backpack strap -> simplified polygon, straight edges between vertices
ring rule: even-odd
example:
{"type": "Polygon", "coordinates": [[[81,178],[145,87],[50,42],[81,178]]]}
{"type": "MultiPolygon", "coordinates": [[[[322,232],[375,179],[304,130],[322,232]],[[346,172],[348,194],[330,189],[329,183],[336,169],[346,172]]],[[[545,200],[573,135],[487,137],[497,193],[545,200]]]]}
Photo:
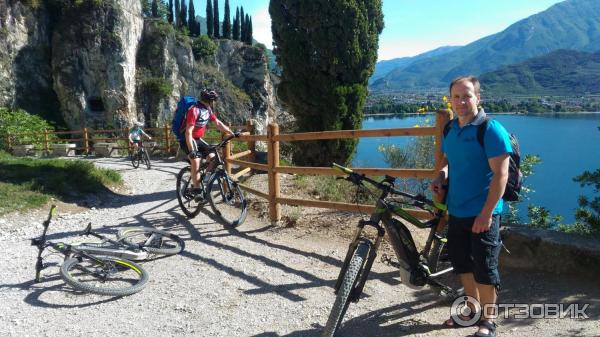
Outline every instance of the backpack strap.
{"type": "Polygon", "coordinates": [[[443,129],[443,138],[445,138],[449,132],[450,131],[450,127],[453,120],[454,119],[450,120],[445,124],[445,125],[443,129]]]}
{"type": "Polygon", "coordinates": [[[488,123],[490,119],[486,116],[483,122],[478,126],[477,133],[477,139],[479,143],[484,149],[485,151],[484,142],[484,136],[487,129],[488,123]]]}

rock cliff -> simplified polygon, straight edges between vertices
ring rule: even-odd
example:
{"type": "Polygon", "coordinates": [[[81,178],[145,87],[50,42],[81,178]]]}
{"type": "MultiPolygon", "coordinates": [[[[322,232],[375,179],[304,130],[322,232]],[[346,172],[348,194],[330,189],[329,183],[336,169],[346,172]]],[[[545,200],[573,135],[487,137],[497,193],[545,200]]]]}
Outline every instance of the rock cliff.
{"type": "Polygon", "coordinates": [[[139,0],[84,0],[67,7],[56,8],[48,1],[20,1],[0,0],[0,105],[24,109],[47,117],[54,113],[56,120],[62,120],[70,129],[117,127],[130,126],[134,120],[142,120],[149,126],[162,126],[169,123],[177,101],[181,95],[197,95],[202,88],[210,87],[222,93],[216,109],[222,119],[231,124],[241,124],[253,118],[260,134],[266,132],[266,124],[272,121],[280,111],[277,104],[264,50],[258,47],[245,45],[237,41],[215,40],[216,50],[209,58],[194,56],[191,39],[174,30],[172,26],[161,20],[144,18],[139,0]]]}

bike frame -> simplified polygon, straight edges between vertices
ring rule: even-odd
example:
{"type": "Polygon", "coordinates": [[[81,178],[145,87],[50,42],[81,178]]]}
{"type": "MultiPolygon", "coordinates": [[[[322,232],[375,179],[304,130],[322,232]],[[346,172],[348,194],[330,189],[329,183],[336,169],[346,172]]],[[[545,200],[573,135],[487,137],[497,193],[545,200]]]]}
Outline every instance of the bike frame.
{"type": "MultiPolygon", "coordinates": [[[[356,248],[363,238],[362,232],[367,225],[377,229],[377,237],[370,250],[365,263],[364,269],[350,295],[349,300],[357,303],[361,294],[377,254],[377,251],[386,232],[390,239],[390,243],[398,259],[400,267],[410,270],[412,268],[403,262],[412,259],[416,265],[420,265],[415,260],[428,255],[434,240],[445,241],[446,239],[439,235],[445,227],[445,222],[440,220],[444,218],[445,205],[429,200],[422,196],[416,196],[393,189],[394,177],[386,176],[383,182],[377,182],[363,175],[357,174],[346,168],[334,164],[335,167],[350,175],[346,179],[358,185],[362,185],[363,180],[368,182],[382,191],[376,203],[376,209],[371,215],[369,220],[360,220],[358,224],[352,241],[349,246],[344,262],[337,279],[334,289],[337,295],[348,266],[356,248]],[[433,218],[424,222],[415,217],[402,208],[387,199],[390,194],[403,196],[412,199],[414,206],[424,209],[426,204],[435,209],[433,218]],[[414,242],[407,228],[400,222],[392,217],[396,215],[419,228],[431,228],[430,232],[424,248],[421,252],[415,251],[407,251],[407,247],[415,247],[414,242]]],[[[426,284],[441,288],[445,290],[454,292],[454,290],[439,282],[434,278],[452,271],[452,267],[432,274],[424,272],[426,284]]]]}

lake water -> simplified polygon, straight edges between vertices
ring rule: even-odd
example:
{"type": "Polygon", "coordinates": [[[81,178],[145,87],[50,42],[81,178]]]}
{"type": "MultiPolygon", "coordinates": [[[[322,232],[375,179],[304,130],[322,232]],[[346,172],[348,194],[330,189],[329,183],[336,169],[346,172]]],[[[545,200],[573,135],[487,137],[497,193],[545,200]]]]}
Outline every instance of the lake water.
{"type": "MultiPolygon", "coordinates": [[[[527,219],[526,207],[528,203],[546,207],[553,214],[561,214],[567,224],[574,221],[574,212],[579,194],[593,195],[592,188],[583,189],[572,179],[586,170],[594,171],[600,167],[600,113],[582,113],[578,114],[529,115],[492,115],[501,122],[509,132],[516,134],[520,144],[522,157],[529,153],[540,156],[542,162],[534,167],[534,175],[528,177],[525,183],[536,191],[530,194],[530,200],[521,203],[520,212],[522,219],[527,219]]],[[[392,144],[401,146],[414,137],[375,137],[360,139],[353,161],[354,167],[385,167],[389,166],[383,159],[382,154],[377,151],[377,146],[392,144]]],[[[422,125],[425,119],[429,118],[432,125],[435,121],[435,116],[431,115],[411,116],[380,116],[364,118],[363,129],[371,129],[405,127],[412,127],[418,124],[422,125]]]]}

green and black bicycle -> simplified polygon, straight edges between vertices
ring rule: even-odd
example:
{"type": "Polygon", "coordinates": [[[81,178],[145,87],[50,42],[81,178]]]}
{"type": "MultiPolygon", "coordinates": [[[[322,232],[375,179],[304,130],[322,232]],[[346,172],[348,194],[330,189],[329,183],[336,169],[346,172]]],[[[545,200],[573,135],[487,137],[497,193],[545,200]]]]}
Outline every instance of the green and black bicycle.
{"type": "Polygon", "coordinates": [[[399,269],[402,284],[414,289],[421,289],[427,284],[440,294],[454,300],[461,292],[458,280],[452,273],[452,268],[447,258],[444,247],[447,242],[444,218],[446,206],[428,199],[422,195],[414,195],[394,189],[394,177],[387,176],[380,182],[354,172],[348,168],[335,164],[333,166],[348,175],[345,179],[360,187],[366,182],[381,192],[376,201],[376,208],[368,220],[361,220],[358,224],[354,238],[350,244],[335,286],[336,297],[322,336],[333,337],[340,327],[350,303],[359,300],[383,237],[387,233],[397,260],[389,262],[399,269]],[[429,229],[428,238],[423,249],[419,252],[410,232],[404,223],[394,218],[393,214],[406,222],[420,228],[429,229]],[[427,221],[422,221],[409,213],[405,207],[409,207],[428,211],[433,217],[427,221]],[[372,227],[377,232],[375,240],[368,239],[362,232],[366,227],[372,227]]]}
{"type": "Polygon", "coordinates": [[[65,258],[60,268],[60,274],[66,283],[78,290],[102,295],[115,296],[124,296],[133,294],[142,290],[145,286],[149,277],[148,273],[143,267],[132,260],[139,261],[148,259],[152,256],[161,255],[173,255],[181,252],[184,247],[184,241],[176,235],[149,227],[135,227],[120,229],[116,241],[92,231],[90,223],[81,234],[96,237],[99,241],[84,241],[75,243],[53,242],[47,240],[46,234],[57,207],[53,205],[47,218],[43,223],[43,234],[38,238],[32,239],[32,244],[38,248],[35,279],[36,283],[41,281],[41,271],[50,265],[44,262],[43,252],[47,249],[63,254],[65,258]]]}

